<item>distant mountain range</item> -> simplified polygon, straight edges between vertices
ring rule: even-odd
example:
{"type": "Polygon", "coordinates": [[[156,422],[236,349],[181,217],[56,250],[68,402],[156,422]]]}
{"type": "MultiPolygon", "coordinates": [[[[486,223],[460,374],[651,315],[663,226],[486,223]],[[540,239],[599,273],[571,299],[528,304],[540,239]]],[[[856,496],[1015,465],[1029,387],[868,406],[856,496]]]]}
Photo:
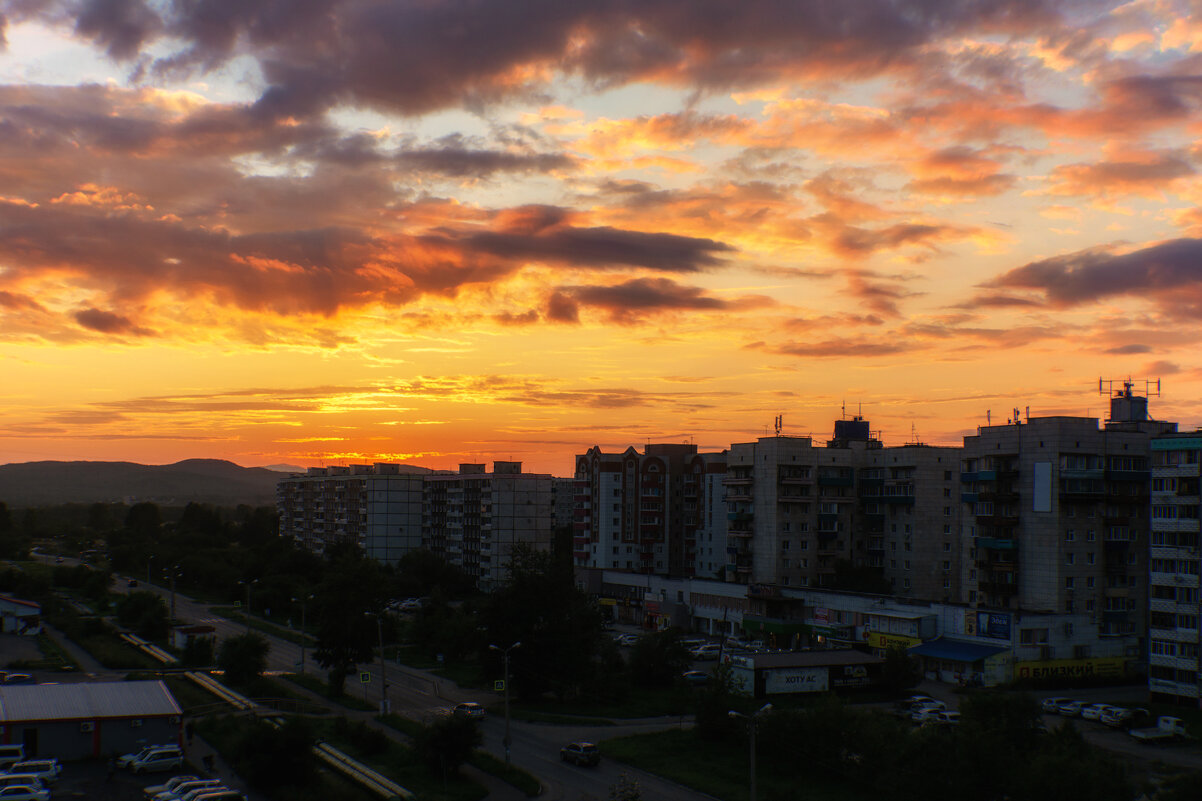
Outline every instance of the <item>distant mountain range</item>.
{"type": "Polygon", "coordinates": [[[274,505],[276,486],[284,474],[277,469],[246,468],[224,460],[191,459],[168,465],[147,465],[125,462],[35,462],[0,465],[0,500],[11,508],[76,503],[149,501],[166,506],[182,506],[192,501],[223,506],[250,505],[274,505]]]}

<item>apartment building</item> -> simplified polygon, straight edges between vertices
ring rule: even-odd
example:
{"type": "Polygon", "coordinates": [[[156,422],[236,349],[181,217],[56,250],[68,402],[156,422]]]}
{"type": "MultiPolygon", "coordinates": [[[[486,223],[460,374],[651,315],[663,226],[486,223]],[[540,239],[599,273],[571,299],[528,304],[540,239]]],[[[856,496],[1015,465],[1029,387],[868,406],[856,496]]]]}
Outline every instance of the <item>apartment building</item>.
{"type": "Polygon", "coordinates": [[[1199,619],[1202,615],[1199,599],[1199,486],[1202,479],[1202,431],[1161,436],[1151,440],[1151,505],[1149,562],[1148,675],[1149,690],[1153,699],[1200,705],[1199,619]]]}
{"type": "MultiPolygon", "coordinates": [[[[1006,424],[981,427],[976,435],[965,437],[961,473],[962,489],[963,586],[969,603],[996,609],[1084,615],[1096,623],[1099,637],[1122,638],[1124,655],[1140,656],[1145,627],[1150,443],[1153,437],[1175,431],[1177,425],[1148,418],[1146,397],[1134,395],[1130,383],[1111,398],[1110,415],[1102,426],[1097,418],[1056,416],[1021,419],[1018,409],[1006,424]]],[[[1044,653],[1044,659],[1089,658],[1096,643],[1077,637],[1070,653],[1044,653]]]]}
{"type": "Polygon", "coordinates": [[[906,596],[947,600],[959,599],[960,565],[958,478],[960,449],[912,444],[888,448],[871,434],[869,422],[859,416],[835,422],[833,439],[817,447],[810,437],[773,436],[731,446],[725,482],[729,521],[727,579],[741,583],[804,587],[854,587],[906,596]]]}
{"type": "Polygon", "coordinates": [[[335,543],[354,543],[370,557],[391,564],[418,547],[429,548],[474,577],[483,590],[502,582],[512,549],[518,543],[526,543],[538,549],[550,549],[554,523],[554,495],[551,475],[523,473],[520,462],[495,462],[491,473],[481,464],[462,464],[456,474],[392,464],[359,465],[309,469],[305,475],[283,478],[276,489],[281,535],[291,537],[310,550],[321,553],[335,543]]]}
{"type": "MultiPolygon", "coordinates": [[[[576,512],[573,541],[573,561],[576,566],[623,569],[638,573],[691,577],[698,569],[698,531],[705,526],[707,506],[713,512],[713,493],[719,485],[714,477],[725,471],[724,454],[700,454],[694,444],[648,444],[643,453],[631,447],[620,453],[606,453],[596,446],[575,459],[576,512]]],[[[725,544],[715,544],[715,535],[721,543],[721,526],[708,530],[704,546],[708,552],[725,544]]]]}

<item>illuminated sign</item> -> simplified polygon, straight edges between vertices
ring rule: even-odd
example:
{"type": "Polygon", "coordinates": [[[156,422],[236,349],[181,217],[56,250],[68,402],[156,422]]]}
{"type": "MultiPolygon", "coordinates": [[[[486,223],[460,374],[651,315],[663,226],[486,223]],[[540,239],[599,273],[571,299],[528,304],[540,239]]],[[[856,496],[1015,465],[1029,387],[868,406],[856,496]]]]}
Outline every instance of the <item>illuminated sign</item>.
{"type": "Polygon", "coordinates": [[[895,634],[889,634],[881,632],[868,632],[867,637],[867,642],[870,647],[882,649],[887,649],[893,647],[899,647],[906,649],[921,644],[922,640],[919,638],[895,634]]]}
{"type": "Polygon", "coordinates": [[[1111,677],[1124,675],[1127,659],[1120,657],[1072,660],[1056,660],[1025,662],[1016,662],[1014,675],[1016,679],[1084,678],[1099,676],[1111,677]]]}
{"type": "Polygon", "coordinates": [[[764,685],[765,694],[823,692],[829,689],[827,668],[783,668],[763,671],[764,685]]]}

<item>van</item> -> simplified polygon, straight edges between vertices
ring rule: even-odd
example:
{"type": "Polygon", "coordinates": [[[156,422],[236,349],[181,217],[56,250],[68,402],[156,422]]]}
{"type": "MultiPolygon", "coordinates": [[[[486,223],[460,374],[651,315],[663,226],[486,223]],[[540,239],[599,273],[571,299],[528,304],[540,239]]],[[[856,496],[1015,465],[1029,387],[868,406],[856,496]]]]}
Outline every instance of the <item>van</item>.
{"type": "Polygon", "coordinates": [[[135,774],[141,774],[149,772],[173,770],[182,767],[183,761],[183,752],[178,746],[165,746],[148,750],[131,761],[128,767],[135,774]]]}
{"type": "Polygon", "coordinates": [[[25,759],[25,752],[22,744],[11,744],[7,745],[0,745],[0,770],[5,770],[12,765],[25,759]]]}

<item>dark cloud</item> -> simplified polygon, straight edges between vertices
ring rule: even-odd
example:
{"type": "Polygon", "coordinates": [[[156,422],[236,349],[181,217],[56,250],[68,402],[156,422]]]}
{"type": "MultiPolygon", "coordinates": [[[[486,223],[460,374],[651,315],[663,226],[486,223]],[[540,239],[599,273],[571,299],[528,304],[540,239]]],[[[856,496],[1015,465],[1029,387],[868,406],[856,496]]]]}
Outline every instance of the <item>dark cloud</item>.
{"type": "Polygon", "coordinates": [[[1174,375],[1182,372],[1181,366],[1173,362],[1165,360],[1156,360],[1144,366],[1143,374],[1156,376],[1167,375],[1174,375]]]}
{"type": "Polygon", "coordinates": [[[1044,305],[1039,299],[999,294],[994,295],[983,294],[975,297],[961,304],[957,304],[952,308],[972,309],[977,308],[1040,307],[1044,305]]]}
{"type": "Polygon", "coordinates": [[[710,239],[687,237],[664,233],[648,233],[604,227],[586,228],[556,227],[550,230],[528,234],[524,232],[498,231],[469,235],[456,240],[469,250],[507,259],[542,261],[604,269],[627,267],[640,267],[671,272],[692,272],[722,264],[719,255],[734,250],[730,246],[710,239]]]}
{"type": "Polygon", "coordinates": [[[679,310],[727,310],[772,305],[773,301],[762,296],[746,297],[731,301],[706,295],[702,288],[679,284],[667,278],[645,278],[630,280],[617,285],[601,286],[560,286],[555,294],[567,298],[579,306],[589,306],[606,311],[613,320],[620,322],[632,322],[647,314],[679,310]]]}
{"type": "Polygon", "coordinates": [[[1130,344],[1128,345],[1118,346],[1106,349],[1102,352],[1109,355],[1125,355],[1149,353],[1153,351],[1153,347],[1143,344],[1130,344]]]}
{"type": "Polygon", "coordinates": [[[143,46],[161,31],[163,24],[158,14],[142,0],[85,0],[80,6],[75,30],[78,35],[92,40],[105,49],[109,56],[118,59],[128,59],[137,55],[143,46]]]}
{"type": "Polygon", "coordinates": [[[87,308],[74,313],[74,318],[81,326],[100,333],[111,334],[129,334],[139,336],[148,336],[151,332],[138,326],[127,317],[115,313],[93,308],[87,308]]]}
{"type": "Polygon", "coordinates": [[[1105,248],[1090,249],[1031,263],[1008,272],[991,282],[993,287],[1026,289],[1042,291],[1051,305],[1067,307],[1096,301],[1119,294],[1155,298],[1168,310],[1190,317],[1202,316],[1202,240],[1182,238],[1124,253],[1105,248]]]}
{"type": "MultiPolygon", "coordinates": [[[[549,69],[578,74],[597,86],[611,86],[652,78],[681,85],[726,88],[824,76],[865,77],[909,70],[928,59],[930,46],[944,38],[970,32],[983,36],[1054,30],[1061,5],[1050,0],[939,0],[920,4],[865,0],[852,4],[764,0],[733,5],[723,0],[604,0],[569,4],[558,0],[452,0],[436,3],[398,3],[387,0],[195,0],[165,5],[161,21],[143,0],[87,0],[78,10],[77,30],[118,58],[134,58],[162,33],[179,50],[155,62],[157,71],[170,74],[216,68],[238,55],[253,54],[270,86],[258,105],[264,115],[298,115],[342,103],[416,114],[451,106],[481,104],[540,91],[549,69]]],[[[61,16],[77,8],[65,0],[46,4],[44,16],[61,16]]]]}
{"type": "Polygon", "coordinates": [[[579,324],[579,304],[571,297],[561,292],[553,292],[548,299],[546,316],[549,321],[574,324],[579,324]]]}
{"type": "Polygon", "coordinates": [[[885,340],[876,340],[841,338],[824,340],[813,342],[796,342],[769,346],[762,343],[755,343],[747,347],[782,355],[806,357],[829,358],[868,358],[906,353],[923,349],[913,343],[896,338],[885,340]]]}

